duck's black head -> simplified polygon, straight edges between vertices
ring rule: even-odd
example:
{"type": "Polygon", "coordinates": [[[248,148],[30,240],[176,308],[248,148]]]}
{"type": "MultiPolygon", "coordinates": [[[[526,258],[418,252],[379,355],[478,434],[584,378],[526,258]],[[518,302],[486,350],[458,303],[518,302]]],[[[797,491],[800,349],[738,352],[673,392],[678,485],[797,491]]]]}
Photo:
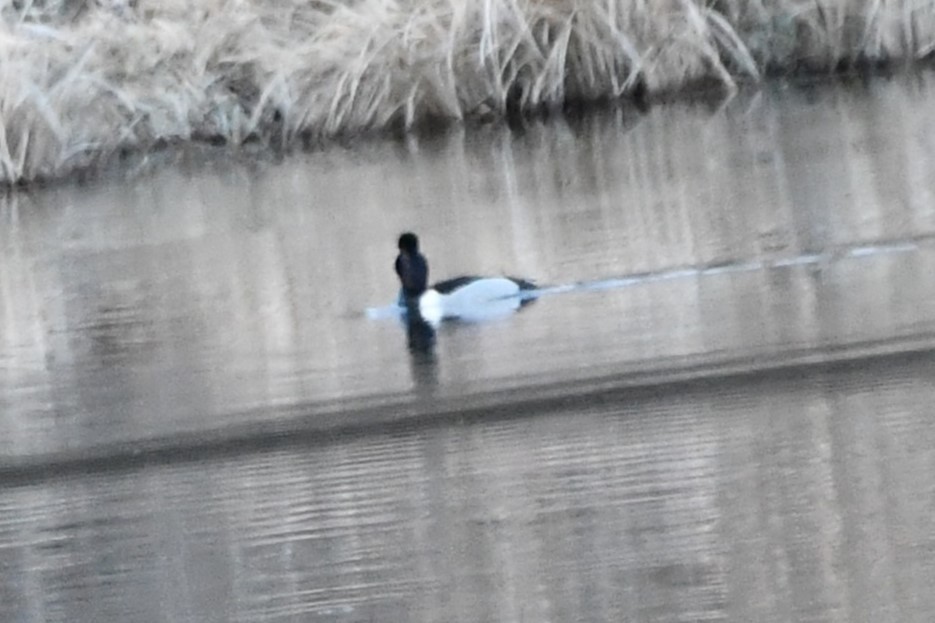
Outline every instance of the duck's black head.
{"type": "Polygon", "coordinates": [[[419,241],[417,236],[411,232],[406,232],[401,234],[398,240],[398,246],[399,250],[408,254],[416,254],[419,250],[419,241]]]}

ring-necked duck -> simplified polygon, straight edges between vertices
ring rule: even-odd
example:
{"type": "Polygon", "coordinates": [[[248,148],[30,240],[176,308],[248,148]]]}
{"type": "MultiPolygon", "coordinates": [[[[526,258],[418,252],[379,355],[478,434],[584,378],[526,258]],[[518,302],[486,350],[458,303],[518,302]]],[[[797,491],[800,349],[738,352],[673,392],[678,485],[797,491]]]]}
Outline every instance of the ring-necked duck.
{"type": "Polygon", "coordinates": [[[510,277],[495,277],[463,276],[439,282],[428,288],[429,267],[427,259],[419,250],[419,239],[412,231],[401,234],[398,241],[399,254],[394,266],[401,283],[398,303],[410,313],[417,313],[428,322],[437,323],[443,319],[455,318],[472,321],[489,319],[507,314],[532,301],[536,295],[536,287],[531,281],[510,277]]]}

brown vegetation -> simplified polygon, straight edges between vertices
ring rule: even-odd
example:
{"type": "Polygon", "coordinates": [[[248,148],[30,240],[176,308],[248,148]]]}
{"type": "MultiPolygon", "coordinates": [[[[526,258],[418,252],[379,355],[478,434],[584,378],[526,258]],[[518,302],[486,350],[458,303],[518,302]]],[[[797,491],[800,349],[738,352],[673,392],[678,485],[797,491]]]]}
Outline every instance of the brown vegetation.
{"type": "Polygon", "coordinates": [[[283,147],[302,137],[313,139],[392,126],[408,127],[427,118],[460,119],[561,106],[568,102],[619,98],[635,91],[653,93],[712,79],[732,90],[738,78],[756,79],[771,70],[827,70],[846,65],[921,58],[935,50],[935,0],[202,0],[0,0],[0,184],[55,177],[89,166],[121,149],[144,149],[163,141],[204,139],[236,145],[252,140],[283,147]]]}

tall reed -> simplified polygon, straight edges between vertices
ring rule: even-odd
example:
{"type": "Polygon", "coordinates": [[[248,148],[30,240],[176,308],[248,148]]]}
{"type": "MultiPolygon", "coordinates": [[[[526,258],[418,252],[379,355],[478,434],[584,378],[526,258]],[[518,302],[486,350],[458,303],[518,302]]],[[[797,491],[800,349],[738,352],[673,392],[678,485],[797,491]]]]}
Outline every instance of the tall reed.
{"type": "Polygon", "coordinates": [[[703,79],[714,79],[733,90],[738,79],[758,80],[769,69],[826,69],[861,61],[912,60],[930,55],[935,47],[935,0],[200,0],[0,0],[0,184],[55,177],[89,166],[121,149],[145,149],[160,141],[216,140],[235,145],[254,139],[273,146],[396,125],[407,127],[427,118],[457,119],[563,105],[567,102],[621,97],[637,88],[650,92],[681,89],[703,79]]]}

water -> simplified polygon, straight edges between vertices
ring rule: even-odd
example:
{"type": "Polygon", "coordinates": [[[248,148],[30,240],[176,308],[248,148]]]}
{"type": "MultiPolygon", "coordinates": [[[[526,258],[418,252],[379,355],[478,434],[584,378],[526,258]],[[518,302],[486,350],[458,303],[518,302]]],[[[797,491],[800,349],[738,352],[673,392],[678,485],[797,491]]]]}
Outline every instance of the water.
{"type": "Polygon", "coordinates": [[[517,135],[498,128],[400,144],[357,146],[251,166],[215,161],[137,172],[129,181],[9,196],[0,209],[0,614],[13,621],[372,620],[924,621],[933,609],[933,434],[930,413],[935,340],[935,136],[930,112],[931,78],[923,76],[843,88],[771,88],[718,109],[686,104],[654,109],[641,118],[610,112],[579,121],[533,124],[517,135]],[[395,300],[394,236],[409,227],[419,231],[436,280],[465,273],[522,275],[545,287],[542,299],[495,323],[441,326],[432,348],[410,350],[402,323],[366,314],[395,300]]]}
{"type": "Polygon", "coordinates": [[[8,489],[0,499],[1,599],[6,621],[123,621],[528,621],[927,621],[934,606],[931,472],[935,464],[935,435],[931,422],[933,362],[928,357],[813,375],[789,375],[632,395],[604,405],[572,404],[559,413],[399,430],[387,434],[341,437],[323,445],[242,455],[196,465],[172,464],[8,489]]]}

